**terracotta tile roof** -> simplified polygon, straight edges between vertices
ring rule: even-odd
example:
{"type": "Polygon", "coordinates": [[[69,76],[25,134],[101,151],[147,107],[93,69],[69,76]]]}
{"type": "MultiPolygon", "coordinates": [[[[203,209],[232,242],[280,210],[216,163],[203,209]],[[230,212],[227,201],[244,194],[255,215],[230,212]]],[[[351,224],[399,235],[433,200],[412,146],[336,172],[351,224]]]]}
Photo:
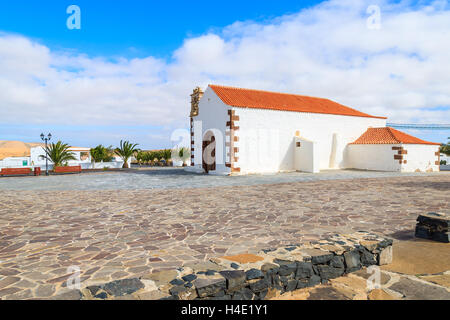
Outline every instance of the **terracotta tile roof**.
{"type": "Polygon", "coordinates": [[[389,127],[385,127],[381,128],[370,128],[354,142],[350,144],[418,144],[437,145],[441,145],[438,143],[428,142],[415,137],[405,133],[389,127]]]}
{"type": "Polygon", "coordinates": [[[286,111],[313,113],[353,116],[386,119],[385,117],[380,117],[372,116],[332,101],[327,99],[305,96],[290,94],[239,88],[214,85],[209,85],[224,103],[230,106],[246,108],[266,109],[286,111]]]}

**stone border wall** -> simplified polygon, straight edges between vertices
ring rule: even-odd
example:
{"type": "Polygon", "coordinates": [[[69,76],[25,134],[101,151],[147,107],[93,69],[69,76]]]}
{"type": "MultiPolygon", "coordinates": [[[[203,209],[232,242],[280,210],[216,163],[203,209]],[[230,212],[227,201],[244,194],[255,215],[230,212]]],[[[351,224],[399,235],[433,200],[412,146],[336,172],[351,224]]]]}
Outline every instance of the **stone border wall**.
{"type": "Polygon", "coordinates": [[[287,246],[275,249],[264,250],[256,254],[243,254],[212,259],[206,262],[184,266],[176,270],[153,273],[141,278],[119,280],[99,286],[91,286],[82,290],[83,298],[88,299],[115,299],[125,296],[138,299],[191,300],[261,300],[270,298],[277,294],[308,287],[312,287],[368,266],[388,264],[392,262],[392,240],[362,231],[348,235],[334,235],[325,240],[298,245],[287,246]]]}

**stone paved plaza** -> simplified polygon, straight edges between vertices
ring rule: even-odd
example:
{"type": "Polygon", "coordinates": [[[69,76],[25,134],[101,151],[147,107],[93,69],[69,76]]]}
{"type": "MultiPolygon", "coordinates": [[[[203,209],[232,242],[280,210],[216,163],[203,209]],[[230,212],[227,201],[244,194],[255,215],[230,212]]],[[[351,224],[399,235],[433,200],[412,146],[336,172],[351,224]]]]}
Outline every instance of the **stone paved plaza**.
{"type": "Polygon", "coordinates": [[[67,267],[78,266],[81,271],[82,286],[144,275],[155,270],[172,269],[189,262],[203,261],[207,258],[246,252],[253,253],[262,249],[320,239],[326,234],[366,230],[396,238],[413,231],[419,213],[434,211],[449,212],[450,173],[445,173],[386,176],[380,173],[379,177],[342,179],[342,172],[336,172],[337,179],[292,182],[281,184],[261,184],[199,188],[120,190],[13,191],[0,189],[0,299],[46,298],[66,292],[67,267]]]}

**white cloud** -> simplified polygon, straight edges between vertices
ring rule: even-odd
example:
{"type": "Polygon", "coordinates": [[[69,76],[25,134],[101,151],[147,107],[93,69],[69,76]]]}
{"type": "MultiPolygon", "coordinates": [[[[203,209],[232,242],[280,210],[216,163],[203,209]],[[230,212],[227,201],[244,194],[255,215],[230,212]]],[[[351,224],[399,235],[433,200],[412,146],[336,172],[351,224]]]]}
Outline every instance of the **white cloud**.
{"type": "Polygon", "coordinates": [[[369,30],[366,25],[368,15],[365,11],[372,1],[328,1],[293,15],[283,16],[265,23],[237,22],[217,32],[212,31],[200,37],[186,39],[183,45],[174,52],[170,62],[152,57],[141,59],[112,59],[108,57],[91,57],[71,51],[54,51],[35,41],[19,35],[0,34],[0,123],[12,123],[86,125],[160,125],[172,127],[187,126],[191,90],[196,86],[214,83],[326,97],[368,113],[389,116],[391,121],[416,122],[450,122],[450,63],[448,57],[450,50],[450,13],[447,1],[437,1],[426,6],[412,6],[406,1],[395,4],[377,1],[381,9],[381,30],[369,30]]]}

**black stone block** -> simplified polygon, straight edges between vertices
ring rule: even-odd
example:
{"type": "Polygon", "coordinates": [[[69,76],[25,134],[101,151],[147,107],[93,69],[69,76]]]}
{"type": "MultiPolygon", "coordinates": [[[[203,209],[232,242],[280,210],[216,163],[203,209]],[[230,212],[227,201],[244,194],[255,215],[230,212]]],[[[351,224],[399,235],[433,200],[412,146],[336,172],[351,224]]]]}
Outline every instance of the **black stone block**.
{"type": "Polygon", "coordinates": [[[314,274],[312,262],[298,262],[297,267],[295,278],[298,279],[308,278],[312,276],[314,274]]]}
{"type": "Polygon", "coordinates": [[[288,282],[286,286],[286,291],[292,291],[296,289],[298,284],[298,280],[292,280],[288,281],[288,282]]]}
{"type": "Polygon", "coordinates": [[[190,275],[183,276],[182,279],[187,282],[191,282],[196,279],[197,279],[197,276],[194,274],[188,274],[190,275]]]}
{"type": "Polygon", "coordinates": [[[247,280],[260,279],[264,278],[264,275],[262,271],[257,269],[250,269],[244,274],[246,274],[246,278],[247,280]]]}
{"type": "Polygon", "coordinates": [[[377,261],[376,256],[369,251],[365,248],[363,247],[359,247],[361,263],[365,266],[376,265],[377,263],[377,261]]]}
{"type": "Polygon", "coordinates": [[[250,283],[250,288],[253,292],[257,293],[269,287],[270,285],[270,284],[267,280],[263,279],[251,284],[250,283]]]}
{"type": "Polygon", "coordinates": [[[226,280],[227,286],[227,290],[230,291],[238,290],[239,289],[245,285],[246,275],[245,271],[239,270],[234,270],[232,271],[223,271],[219,272],[226,280]]]}
{"type": "Polygon", "coordinates": [[[319,273],[320,277],[323,279],[333,279],[339,277],[343,275],[345,270],[344,267],[340,268],[335,268],[331,266],[327,265],[319,265],[317,266],[319,273]]]}

